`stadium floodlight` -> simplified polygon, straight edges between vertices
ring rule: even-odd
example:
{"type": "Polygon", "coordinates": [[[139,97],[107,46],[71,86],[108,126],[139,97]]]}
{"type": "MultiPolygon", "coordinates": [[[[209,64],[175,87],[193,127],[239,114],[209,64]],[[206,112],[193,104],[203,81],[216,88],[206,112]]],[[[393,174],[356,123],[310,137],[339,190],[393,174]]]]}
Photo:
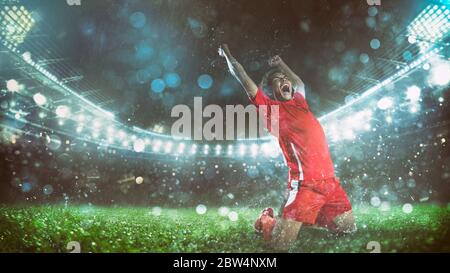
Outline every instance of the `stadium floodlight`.
{"type": "Polygon", "coordinates": [[[121,131],[118,132],[118,136],[121,141],[123,139],[126,138],[126,133],[125,132],[121,130],[121,131]]]}
{"type": "Polygon", "coordinates": [[[335,142],[339,141],[341,136],[340,132],[342,131],[337,129],[339,128],[337,127],[335,122],[331,122],[325,126],[325,129],[328,135],[330,135],[332,140],[335,142]]]}
{"type": "Polygon", "coordinates": [[[412,35],[411,34],[408,38],[408,42],[412,44],[416,43],[417,41],[417,40],[416,36],[412,35]]]}
{"type": "Polygon", "coordinates": [[[437,86],[445,86],[449,84],[450,82],[450,62],[448,61],[440,60],[440,61],[433,65],[430,71],[429,82],[431,84],[437,86]]]}
{"type": "Polygon", "coordinates": [[[228,145],[228,149],[227,154],[231,156],[233,153],[233,145],[229,144],[231,145],[228,145]]]}
{"type": "Polygon", "coordinates": [[[197,145],[195,144],[194,143],[191,147],[191,154],[196,154],[197,152],[197,145]]]}
{"type": "Polygon", "coordinates": [[[100,128],[101,124],[101,121],[99,119],[95,119],[97,120],[94,120],[93,124],[92,124],[94,129],[96,129],[100,128]]]}
{"type": "Polygon", "coordinates": [[[69,116],[70,112],[70,108],[64,105],[61,105],[57,107],[55,112],[58,117],[63,118],[67,118],[69,116]]]}
{"type": "Polygon", "coordinates": [[[113,126],[109,126],[107,130],[108,133],[111,137],[114,133],[114,131],[115,131],[113,126]]]}
{"type": "Polygon", "coordinates": [[[2,10],[0,10],[0,33],[2,37],[13,45],[17,46],[23,43],[34,25],[35,21],[32,17],[30,12],[22,6],[20,8],[17,6],[4,6],[2,10]]]}
{"type": "Polygon", "coordinates": [[[134,142],[133,147],[134,151],[138,153],[143,152],[145,149],[145,142],[141,139],[136,139],[134,142]]]}
{"type": "Polygon", "coordinates": [[[242,156],[244,156],[246,151],[246,146],[243,144],[242,143],[239,147],[239,154],[242,156]]]}
{"type": "Polygon", "coordinates": [[[335,142],[342,140],[354,140],[356,137],[356,132],[364,130],[364,131],[368,131],[372,128],[370,122],[372,118],[372,110],[368,109],[349,114],[345,119],[338,121],[340,122],[335,121],[330,123],[325,126],[326,132],[331,138],[335,142]]]}
{"type": "Polygon", "coordinates": [[[421,94],[421,89],[417,86],[414,85],[407,88],[406,95],[407,99],[411,101],[411,102],[415,102],[419,101],[421,94]]]}
{"type": "Polygon", "coordinates": [[[413,114],[418,112],[419,110],[419,106],[418,104],[414,104],[410,106],[409,111],[410,113],[414,113],[413,114]]]}
{"type": "Polygon", "coordinates": [[[11,92],[19,92],[20,90],[20,85],[16,80],[12,79],[10,81],[9,79],[6,83],[7,90],[11,92]]]}
{"type": "Polygon", "coordinates": [[[216,145],[215,150],[216,155],[220,155],[221,153],[222,148],[221,145],[216,145]]]}
{"type": "Polygon", "coordinates": [[[31,53],[27,51],[28,52],[26,52],[22,54],[22,58],[28,63],[31,63],[32,62],[31,53]]]}
{"type": "Polygon", "coordinates": [[[38,106],[41,106],[46,104],[47,102],[47,100],[45,96],[40,93],[37,93],[33,95],[33,99],[38,106]]]}
{"type": "Polygon", "coordinates": [[[348,128],[343,130],[343,138],[349,140],[354,140],[356,137],[352,129],[348,128]]]}
{"type": "Polygon", "coordinates": [[[207,155],[209,154],[209,145],[204,145],[204,154],[207,155]]]}
{"type": "Polygon", "coordinates": [[[372,111],[368,109],[350,115],[345,119],[341,122],[340,127],[343,128],[347,128],[353,130],[351,131],[364,130],[370,130],[370,121],[372,117],[372,111]]]}
{"type": "Polygon", "coordinates": [[[382,110],[386,110],[393,107],[393,99],[390,97],[385,97],[381,99],[380,99],[377,104],[378,108],[382,110]]]}
{"type": "Polygon", "coordinates": [[[177,153],[179,154],[183,154],[185,149],[185,145],[184,143],[180,143],[178,146],[178,148],[177,153]]]}
{"type": "Polygon", "coordinates": [[[261,149],[262,153],[266,156],[269,156],[271,151],[270,146],[271,145],[267,142],[266,142],[261,145],[261,149]]]}
{"type": "Polygon", "coordinates": [[[164,148],[164,152],[166,153],[170,153],[172,149],[173,145],[173,142],[172,141],[168,141],[167,143],[166,141],[166,144],[164,148]]]}
{"type": "Polygon", "coordinates": [[[408,27],[408,31],[409,35],[408,40],[411,43],[416,43],[419,47],[422,52],[426,51],[429,48],[434,44],[439,43],[449,35],[450,29],[450,12],[448,4],[443,4],[441,5],[428,5],[411,23],[408,27]]]}
{"type": "Polygon", "coordinates": [[[162,142],[161,140],[157,140],[154,144],[153,147],[153,151],[155,152],[159,152],[160,148],[161,148],[162,142]]]}
{"type": "Polygon", "coordinates": [[[393,120],[391,116],[386,116],[386,118],[385,119],[388,124],[390,124],[394,121],[393,120]]]}

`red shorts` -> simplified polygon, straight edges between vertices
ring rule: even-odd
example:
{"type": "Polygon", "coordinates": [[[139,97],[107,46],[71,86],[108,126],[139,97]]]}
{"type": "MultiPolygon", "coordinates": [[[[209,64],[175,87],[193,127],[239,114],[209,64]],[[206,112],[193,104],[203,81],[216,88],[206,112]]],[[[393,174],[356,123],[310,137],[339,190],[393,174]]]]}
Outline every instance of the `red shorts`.
{"type": "Polygon", "coordinates": [[[289,192],[288,199],[283,209],[282,214],[282,218],[293,220],[311,225],[317,225],[331,229],[335,229],[335,224],[333,220],[339,215],[352,209],[350,202],[345,192],[337,178],[329,178],[329,179],[309,181],[304,181],[290,180],[288,187],[289,192]]]}

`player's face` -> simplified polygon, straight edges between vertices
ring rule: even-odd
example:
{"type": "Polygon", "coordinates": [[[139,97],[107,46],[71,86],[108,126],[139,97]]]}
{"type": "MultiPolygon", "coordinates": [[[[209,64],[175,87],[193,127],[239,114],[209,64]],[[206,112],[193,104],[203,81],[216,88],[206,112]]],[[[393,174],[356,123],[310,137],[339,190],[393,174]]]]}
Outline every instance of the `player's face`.
{"type": "Polygon", "coordinates": [[[293,93],[293,89],[291,81],[287,78],[287,76],[281,73],[277,73],[273,75],[272,82],[272,89],[277,99],[285,101],[291,100],[292,98],[293,93]]]}

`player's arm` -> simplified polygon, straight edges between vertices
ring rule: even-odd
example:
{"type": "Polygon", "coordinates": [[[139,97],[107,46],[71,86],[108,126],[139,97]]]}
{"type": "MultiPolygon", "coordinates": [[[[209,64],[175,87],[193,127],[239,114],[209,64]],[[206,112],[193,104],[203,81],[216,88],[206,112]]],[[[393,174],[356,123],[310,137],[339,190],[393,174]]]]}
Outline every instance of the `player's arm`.
{"type": "Polygon", "coordinates": [[[219,55],[225,58],[230,72],[241,84],[250,98],[255,98],[258,90],[258,88],[254,81],[250,78],[243,67],[232,55],[227,45],[225,44],[219,48],[219,55]]]}
{"type": "Polygon", "coordinates": [[[291,80],[294,87],[294,90],[301,92],[304,96],[305,90],[305,86],[303,82],[297,74],[291,70],[289,66],[282,60],[280,56],[276,55],[269,60],[269,65],[272,67],[278,67],[282,72],[286,74],[287,77],[291,80]]]}

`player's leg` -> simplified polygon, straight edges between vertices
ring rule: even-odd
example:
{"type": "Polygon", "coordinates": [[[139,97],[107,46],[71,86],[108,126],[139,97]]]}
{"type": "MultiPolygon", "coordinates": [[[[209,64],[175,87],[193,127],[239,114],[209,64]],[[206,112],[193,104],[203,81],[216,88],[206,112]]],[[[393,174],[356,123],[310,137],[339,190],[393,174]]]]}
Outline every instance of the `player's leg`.
{"type": "Polygon", "coordinates": [[[328,229],[338,233],[351,233],[356,231],[356,226],[351,204],[347,195],[337,179],[327,180],[327,187],[331,188],[334,190],[326,196],[326,202],[320,212],[318,217],[318,221],[319,225],[328,228],[328,229]]]}
{"type": "Polygon", "coordinates": [[[296,181],[296,183],[292,183],[289,191],[287,200],[281,210],[281,216],[274,229],[273,238],[271,243],[273,247],[279,250],[287,251],[292,244],[296,241],[299,232],[303,224],[314,225],[318,214],[325,201],[325,197],[318,193],[308,186],[302,186],[296,181]]]}
{"type": "Polygon", "coordinates": [[[296,240],[301,227],[303,223],[292,220],[281,218],[278,220],[273,232],[272,240],[270,243],[273,248],[277,250],[284,251],[288,251],[290,247],[296,240]]]}
{"type": "Polygon", "coordinates": [[[351,233],[356,231],[356,225],[352,210],[349,210],[335,217],[333,221],[335,223],[336,227],[336,231],[340,233],[351,233]]]}

